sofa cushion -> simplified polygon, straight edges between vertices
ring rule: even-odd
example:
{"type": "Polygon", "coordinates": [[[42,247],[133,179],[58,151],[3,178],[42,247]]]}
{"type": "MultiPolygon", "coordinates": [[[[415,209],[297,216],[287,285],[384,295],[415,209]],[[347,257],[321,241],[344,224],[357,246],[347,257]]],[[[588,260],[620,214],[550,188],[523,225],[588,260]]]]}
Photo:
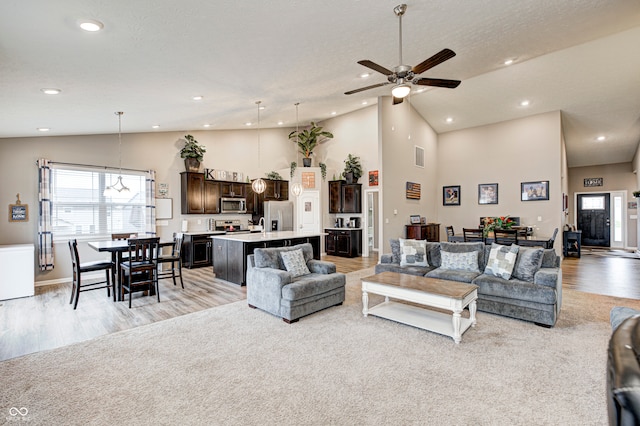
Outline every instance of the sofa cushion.
{"type": "Polygon", "coordinates": [[[478,256],[479,252],[475,251],[455,253],[445,251],[441,251],[441,264],[440,269],[447,270],[456,270],[474,272],[480,272],[478,264],[478,256]]]}
{"type": "Polygon", "coordinates": [[[507,246],[492,243],[490,252],[486,268],[484,269],[484,273],[503,278],[507,280],[510,279],[516,262],[519,246],[515,245],[507,246]]]}
{"type": "Polygon", "coordinates": [[[450,269],[444,269],[441,267],[428,272],[425,276],[430,278],[434,278],[452,281],[462,282],[466,283],[470,283],[481,273],[478,271],[470,271],[450,269]]]}
{"type": "Polygon", "coordinates": [[[375,265],[375,273],[378,274],[384,272],[393,272],[406,274],[411,275],[420,276],[424,276],[428,272],[436,268],[432,266],[427,267],[419,266],[401,266],[395,263],[379,263],[375,265]]]}
{"type": "Polygon", "coordinates": [[[346,276],[341,273],[335,273],[326,275],[322,274],[316,274],[312,273],[307,275],[296,278],[289,284],[282,287],[282,298],[289,301],[302,299],[322,294],[345,286],[346,280],[346,276]]]}
{"type": "Polygon", "coordinates": [[[280,254],[286,270],[291,273],[293,277],[297,277],[305,275],[310,274],[310,272],[307,266],[301,249],[295,249],[297,250],[286,251],[282,251],[280,254]]]}
{"type": "Polygon", "coordinates": [[[544,248],[521,247],[519,251],[514,269],[512,275],[515,278],[524,281],[533,282],[535,274],[541,267],[544,252],[544,248]]]}
{"type": "Polygon", "coordinates": [[[556,254],[555,249],[551,248],[552,249],[544,249],[544,253],[541,266],[543,268],[556,268],[560,266],[559,261],[559,256],[556,254]]]}
{"type": "Polygon", "coordinates": [[[390,239],[390,245],[392,253],[392,262],[395,263],[400,264],[401,254],[400,244],[399,239],[390,239]]]}
{"type": "Polygon", "coordinates": [[[305,243],[294,246],[286,247],[262,248],[256,248],[253,253],[254,255],[255,267],[260,268],[270,268],[286,270],[280,254],[280,252],[301,249],[306,262],[313,258],[313,246],[309,243],[305,243]]]}
{"type": "Polygon", "coordinates": [[[555,288],[546,286],[537,285],[531,282],[523,281],[515,279],[506,280],[502,278],[486,274],[481,274],[473,280],[473,284],[480,286],[478,292],[479,298],[482,295],[539,303],[544,304],[553,304],[557,303],[557,293],[555,288]]]}
{"type": "Polygon", "coordinates": [[[426,240],[403,239],[399,239],[401,254],[400,263],[401,266],[429,266],[427,259],[426,240]]]}
{"type": "Polygon", "coordinates": [[[441,250],[441,257],[443,252],[458,253],[462,253],[475,251],[478,252],[478,270],[480,271],[484,270],[485,264],[485,258],[484,254],[485,244],[482,242],[467,242],[459,243],[441,242],[439,243],[441,250]]]}

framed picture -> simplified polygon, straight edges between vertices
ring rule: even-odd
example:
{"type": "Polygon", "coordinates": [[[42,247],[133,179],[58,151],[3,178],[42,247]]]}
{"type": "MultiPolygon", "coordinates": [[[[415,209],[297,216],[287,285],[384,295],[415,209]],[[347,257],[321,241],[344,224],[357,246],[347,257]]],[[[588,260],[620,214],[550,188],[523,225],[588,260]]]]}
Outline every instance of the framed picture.
{"type": "Polygon", "coordinates": [[[460,185],[456,186],[443,186],[443,205],[446,206],[454,206],[452,205],[459,206],[460,204],[460,185]]]}
{"type": "Polygon", "coordinates": [[[27,222],[29,219],[28,208],[28,204],[9,204],[9,222],[27,222]]]}
{"type": "Polygon", "coordinates": [[[379,174],[378,170],[374,170],[376,171],[369,171],[369,186],[378,186],[379,182],[379,174]]]}
{"type": "Polygon", "coordinates": [[[521,182],[521,201],[528,201],[549,200],[549,181],[539,181],[535,182],[521,182]]]}
{"type": "Polygon", "coordinates": [[[421,185],[418,183],[410,182],[406,182],[406,198],[409,199],[414,199],[419,200],[421,195],[421,185]]]}
{"type": "Polygon", "coordinates": [[[490,184],[478,184],[478,204],[498,204],[498,183],[492,183],[490,184]]]}
{"type": "Polygon", "coordinates": [[[413,224],[420,224],[421,222],[421,217],[418,215],[410,215],[410,223],[413,224]]]}

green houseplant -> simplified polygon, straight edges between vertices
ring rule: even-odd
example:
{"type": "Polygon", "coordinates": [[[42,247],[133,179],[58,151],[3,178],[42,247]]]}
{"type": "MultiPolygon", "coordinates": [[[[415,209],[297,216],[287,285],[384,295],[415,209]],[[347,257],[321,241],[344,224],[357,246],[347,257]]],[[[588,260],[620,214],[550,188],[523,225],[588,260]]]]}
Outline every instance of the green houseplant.
{"type": "Polygon", "coordinates": [[[283,180],[282,176],[277,172],[275,171],[271,171],[266,175],[267,179],[276,180],[283,180]]]}
{"type": "Polygon", "coordinates": [[[357,183],[359,178],[363,175],[363,170],[360,161],[360,157],[349,154],[348,155],[347,159],[344,160],[345,166],[343,173],[347,183],[357,183]]]}
{"type": "Polygon", "coordinates": [[[180,150],[180,155],[185,161],[185,166],[186,170],[192,172],[196,172],[199,170],[200,164],[203,160],[203,156],[206,151],[206,149],[198,143],[192,135],[184,135],[185,143],[184,147],[180,150]]]}
{"type": "Polygon", "coordinates": [[[295,130],[289,134],[289,139],[296,143],[299,149],[299,151],[303,156],[303,167],[311,167],[311,156],[317,144],[327,139],[330,139],[334,137],[332,133],[323,130],[323,127],[317,126],[315,122],[311,122],[309,128],[301,131],[295,130]]]}

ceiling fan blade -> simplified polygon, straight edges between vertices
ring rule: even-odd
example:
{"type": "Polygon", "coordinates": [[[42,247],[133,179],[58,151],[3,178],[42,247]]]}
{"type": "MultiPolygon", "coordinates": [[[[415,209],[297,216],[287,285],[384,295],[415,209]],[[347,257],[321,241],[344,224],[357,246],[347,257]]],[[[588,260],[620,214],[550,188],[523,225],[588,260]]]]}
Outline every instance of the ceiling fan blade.
{"type": "Polygon", "coordinates": [[[404,98],[401,98],[393,97],[393,105],[395,105],[399,104],[403,102],[404,98]]]}
{"type": "Polygon", "coordinates": [[[360,60],[362,61],[358,61],[358,63],[373,70],[383,74],[384,75],[388,76],[393,74],[393,72],[384,67],[373,62],[369,60],[360,60]]]}
{"type": "Polygon", "coordinates": [[[414,74],[420,74],[431,68],[432,68],[441,63],[456,56],[455,52],[446,48],[419,64],[414,66],[412,70],[414,74]]]}
{"type": "Polygon", "coordinates": [[[459,80],[440,79],[430,78],[417,78],[413,80],[414,84],[420,85],[440,87],[449,88],[456,88],[462,82],[459,80]]]}
{"type": "Polygon", "coordinates": [[[390,84],[389,82],[382,82],[384,83],[380,83],[361,88],[349,91],[344,93],[345,95],[349,95],[357,93],[374,88],[379,87],[390,84]]]}

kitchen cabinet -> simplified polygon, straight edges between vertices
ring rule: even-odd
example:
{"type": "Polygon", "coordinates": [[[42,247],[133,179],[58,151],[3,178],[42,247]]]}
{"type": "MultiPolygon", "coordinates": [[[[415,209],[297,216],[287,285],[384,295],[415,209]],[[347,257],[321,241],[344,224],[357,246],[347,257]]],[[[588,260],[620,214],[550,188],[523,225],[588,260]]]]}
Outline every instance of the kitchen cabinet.
{"type": "Polygon", "coordinates": [[[265,191],[261,194],[254,193],[250,185],[247,185],[247,194],[246,198],[247,202],[247,212],[252,214],[258,218],[264,216],[264,201],[284,201],[288,200],[289,190],[289,182],[285,180],[278,180],[264,179],[266,186],[265,191]]]}
{"type": "Polygon", "coordinates": [[[181,214],[215,214],[219,213],[219,207],[220,189],[219,182],[205,179],[204,173],[186,172],[181,172],[181,214]]]}
{"type": "Polygon", "coordinates": [[[220,195],[223,197],[236,197],[241,198],[246,196],[246,191],[245,189],[247,185],[246,183],[234,182],[220,182],[220,195]]]}
{"type": "Polygon", "coordinates": [[[356,257],[361,255],[362,239],[362,229],[326,228],[325,231],[327,234],[325,237],[325,250],[327,255],[330,255],[346,257],[356,257]]]}
{"type": "Polygon", "coordinates": [[[361,200],[362,184],[347,184],[346,181],[337,180],[335,181],[329,181],[329,213],[362,213],[362,204],[361,200]]]}
{"type": "Polygon", "coordinates": [[[312,245],[314,255],[314,259],[320,260],[320,235],[313,235],[297,236],[295,232],[291,231],[286,231],[282,232],[273,232],[271,237],[264,237],[262,233],[234,235],[216,236],[212,236],[213,246],[213,270],[216,277],[236,284],[242,285],[246,285],[247,256],[254,253],[255,248],[284,247],[307,243],[312,245]]]}
{"type": "Polygon", "coordinates": [[[212,243],[210,238],[211,234],[184,234],[183,239],[182,258],[183,266],[189,268],[188,269],[212,265],[212,243]]]}
{"type": "Polygon", "coordinates": [[[434,223],[430,223],[428,224],[424,224],[406,225],[405,230],[406,238],[409,239],[422,240],[426,240],[430,242],[436,242],[440,240],[440,229],[439,231],[440,224],[434,223]]]}

